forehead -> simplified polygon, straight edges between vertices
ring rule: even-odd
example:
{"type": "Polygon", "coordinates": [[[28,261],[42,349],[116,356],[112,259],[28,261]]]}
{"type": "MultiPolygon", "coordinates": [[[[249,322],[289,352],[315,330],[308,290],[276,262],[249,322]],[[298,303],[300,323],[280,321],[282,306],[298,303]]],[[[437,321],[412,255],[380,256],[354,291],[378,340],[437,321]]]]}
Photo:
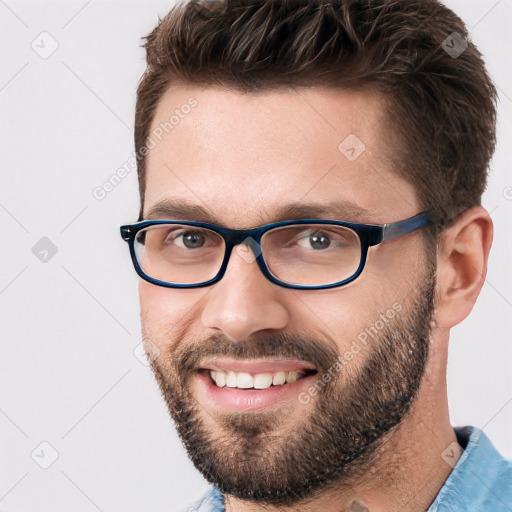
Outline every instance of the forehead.
{"type": "Polygon", "coordinates": [[[413,187],[393,173],[391,141],[387,140],[382,101],[378,94],[319,88],[290,88],[247,94],[219,87],[195,87],[182,85],[170,88],[162,98],[155,113],[150,132],[149,151],[146,162],[146,182],[145,217],[158,204],[174,200],[206,209],[219,223],[235,227],[247,227],[272,221],[290,205],[347,203],[347,216],[359,211],[360,217],[344,219],[385,222],[417,212],[413,187]]]}

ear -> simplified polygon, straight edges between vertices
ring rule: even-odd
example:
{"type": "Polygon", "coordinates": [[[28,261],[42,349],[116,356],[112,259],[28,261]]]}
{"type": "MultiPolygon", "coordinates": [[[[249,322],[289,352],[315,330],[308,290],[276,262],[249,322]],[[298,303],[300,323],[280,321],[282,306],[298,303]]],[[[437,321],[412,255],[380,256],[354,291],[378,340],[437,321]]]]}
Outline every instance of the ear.
{"type": "Polygon", "coordinates": [[[437,262],[437,274],[435,316],[436,326],[442,328],[450,328],[458,324],[468,316],[473,307],[485,281],[488,259],[493,237],[493,224],[489,213],[482,206],[475,206],[465,211],[443,230],[438,243],[437,262]]]}

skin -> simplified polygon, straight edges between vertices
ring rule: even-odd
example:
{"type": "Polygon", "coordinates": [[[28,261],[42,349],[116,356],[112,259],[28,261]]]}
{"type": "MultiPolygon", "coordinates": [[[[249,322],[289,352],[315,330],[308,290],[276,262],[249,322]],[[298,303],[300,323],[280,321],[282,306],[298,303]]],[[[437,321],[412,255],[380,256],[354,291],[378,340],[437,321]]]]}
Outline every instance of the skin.
{"type": "MultiPolygon", "coordinates": [[[[413,187],[392,172],[392,145],[388,140],[380,96],[367,92],[350,92],[325,88],[289,89],[246,95],[227,89],[182,85],[169,89],[158,105],[152,128],[164,122],[192,96],[199,104],[150,151],[147,158],[147,179],[144,218],[158,201],[170,198],[184,199],[202,206],[217,218],[217,223],[233,228],[247,228],[274,221],[276,209],[283,203],[349,201],[368,211],[364,219],[351,218],[349,210],[344,220],[383,224],[408,218],[421,211],[413,187]],[[367,148],[355,161],[349,161],[337,148],[349,134],[355,134],[367,148]]],[[[217,333],[237,342],[261,333],[282,331],[309,333],[332,340],[341,355],[359,333],[375,321],[376,313],[388,310],[395,301],[403,301],[414,288],[425,267],[425,250],[419,230],[371,249],[364,273],[348,286],[326,290],[290,290],[268,282],[255,263],[234,250],[224,279],[208,288],[182,290],[162,288],[140,280],[139,288],[143,333],[165,354],[182,343],[193,343],[217,333]]],[[[468,316],[484,283],[492,237],[492,222],[484,207],[473,207],[462,214],[443,233],[438,246],[436,301],[426,372],[410,413],[387,439],[377,455],[370,477],[347,488],[331,489],[300,508],[301,512],[347,510],[354,499],[360,499],[373,512],[406,510],[410,512],[427,510],[452,469],[440,455],[456,439],[449,418],[445,378],[450,329],[468,316]]],[[[312,408],[312,403],[286,411],[280,427],[286,434],[312,408]]],[[[226,509],[231,512],[263,511],[261,505],[227,497],[226,509]]],[[[213,411],[205,403],[204,420],[213,429],[218,428],[213,411]]],[[[349,372],[355,372],[365,362],[363,354],[351,361],[349,372]]],[[[269,511],[297,509],[265,507],[269,511]]],[[[193,382],[192,392],[201,399],[193,382]]]]}

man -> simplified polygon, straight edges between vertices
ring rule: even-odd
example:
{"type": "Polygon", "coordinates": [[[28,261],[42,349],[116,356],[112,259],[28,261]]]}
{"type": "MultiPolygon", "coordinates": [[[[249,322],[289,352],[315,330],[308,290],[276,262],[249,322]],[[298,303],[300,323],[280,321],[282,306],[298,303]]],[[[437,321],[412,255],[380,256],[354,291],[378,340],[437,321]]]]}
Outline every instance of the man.
{"type": "Polygon", "coordinates": [[[449,330],[469,315],[484,282],[492,239],[492,221],[480,203],[488,165],[495,146],[496,91],[460,18],[436,0],[236,1],[180,3],[162,20],[146,40],[148,67],[138,87],[135,134],[141,199],[140,222],[120,228],[141,279],[139,288],[143,334],[153,370],[181,438],[195,466],[212,485],[211,491],[188,510],[241,512],[258,511],[512,511],[512,464],[500,456],[482,431],[470,427],[453,429],[449,419],[445,379],[449,330]]]}

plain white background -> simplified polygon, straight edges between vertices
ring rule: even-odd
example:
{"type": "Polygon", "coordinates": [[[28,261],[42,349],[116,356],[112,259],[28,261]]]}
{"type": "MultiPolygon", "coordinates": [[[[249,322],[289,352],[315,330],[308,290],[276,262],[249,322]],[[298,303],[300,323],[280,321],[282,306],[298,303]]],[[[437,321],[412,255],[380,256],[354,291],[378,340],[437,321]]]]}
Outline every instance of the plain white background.
{"type": "MultiPolygon", "coordinates": [[[[173,1],[92,1],[28,2],[0,0],[2,64],[0,71],[1,173],[0,206],[1,240],[0,304],[2,308],[0,386],[0,509],[4,512],[57,511],[174,511],[198,497],[208,485],[191,465],[178,439],[149,368],[139,358],[140,332],[136,277],[117,226],[137,219],[138,207],[136,172],[131,173],[101,201],[92,195],[132,155],[132,126],[137,82],[145,66],[140,40],[172,6],[173,1]]],[[[484,204],[492,214],[496,229],[487,282],[471,317],[453,331],[450,348],[448,378],[452,424],[481,426],[501,452],[512,458],[512,345],[510,341],[512,325],[512,176],[510,172],[511,142],[512,78],[510,69],[512,0],[450,0],[446,3],[465,20],[500,91],[499,143],[484,204]]]]}

